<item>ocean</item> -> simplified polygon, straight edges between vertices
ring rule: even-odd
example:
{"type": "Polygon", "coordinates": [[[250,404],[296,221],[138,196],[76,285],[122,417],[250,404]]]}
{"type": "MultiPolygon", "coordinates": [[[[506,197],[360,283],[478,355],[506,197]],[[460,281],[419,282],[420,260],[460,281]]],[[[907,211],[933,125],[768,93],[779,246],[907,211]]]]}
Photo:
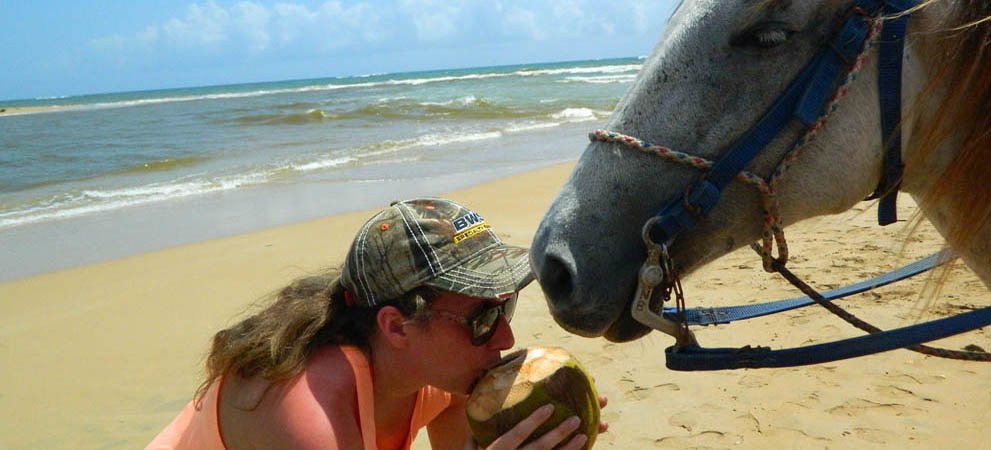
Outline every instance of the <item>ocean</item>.
{"type": "Polygon", "coordinates": [[[576,159],[585,145],[587,132],[603,123],[637,74],[642,61],[639,57],[257,83],[0,102],[0,186],[0,280],[8,280],[77,265],[354,210],[378,208],[393,200],[416,195],[433,195],[511,174],[576,159]]]}

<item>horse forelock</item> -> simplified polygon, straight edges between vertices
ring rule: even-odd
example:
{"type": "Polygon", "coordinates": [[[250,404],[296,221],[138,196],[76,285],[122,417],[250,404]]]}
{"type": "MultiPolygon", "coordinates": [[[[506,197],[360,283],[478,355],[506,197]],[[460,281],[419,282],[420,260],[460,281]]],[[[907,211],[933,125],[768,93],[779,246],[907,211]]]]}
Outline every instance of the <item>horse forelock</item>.
{"type": "Polygon", "coordinates": [[[916,105],[919,112],[924,111],[925,96],[938,92],[945,97],[936,108],[919,117],[910,142],[912,153],[923,161],[930,159],[950,138],[959,139],[958,150],[930,190],[922,195],[922,206],[944,204],[954,213],[955,219],[944,233],[950,245],[957,248],[968,248],[981,230],[991,219],[991,183],[987,182],[989,163],[991,159],[991,115],[987,111],[991,101],[991,3],[985,0],[930,0],[923,3],[923,10],[941,3],[946,3],[948,13],[939,19],[926,22],[921,47],[929,66],[935,68],[916,105]]]}

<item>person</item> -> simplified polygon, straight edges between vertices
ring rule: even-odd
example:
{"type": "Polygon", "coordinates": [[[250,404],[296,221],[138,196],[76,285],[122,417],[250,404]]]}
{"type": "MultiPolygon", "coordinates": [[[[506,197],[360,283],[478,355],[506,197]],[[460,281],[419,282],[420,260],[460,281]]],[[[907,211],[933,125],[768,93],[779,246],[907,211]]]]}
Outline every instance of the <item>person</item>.
{"type": "MultiPolygon", "coordinates": [[[[215,335],[206,363],[207,378],[184,410],[148,445],[147,449],[342,449],[386,450],[409,449],[419,429],[426,427],[432,449],[475,449],[467,424],[465,402],[474,382],[515,343],[510,323],[520,290],[533,280],[526,249],[504,244],[480,215],[453,201],[431,197],[396,202],[373,216],[359,229],[341,269],[298,279],[282,289],[268,307],[215,335]]],[[[529,449],[581,449],[587,437],[576,433],[578,418],[571,418],[525,446],[529,449]]],[[[490,450],[518,448],[551,414],[552,406],[547,404],[492,443],[490,450]]]]}

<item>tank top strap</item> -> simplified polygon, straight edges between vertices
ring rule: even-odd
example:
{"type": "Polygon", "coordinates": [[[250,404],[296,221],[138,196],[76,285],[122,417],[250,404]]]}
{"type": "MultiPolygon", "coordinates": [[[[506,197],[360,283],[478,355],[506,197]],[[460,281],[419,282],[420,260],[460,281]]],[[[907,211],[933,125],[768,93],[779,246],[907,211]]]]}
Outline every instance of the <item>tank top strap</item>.
{"type": "Polygon", "coordinates": [[[364,450],[377,450],[374,411],[374,402],[371,369],[365,355],[357,348],[350,346],[339,346],[342,352],[349,363],[354,373],[357,397],[359,425],[361,433],[364,450]]]}

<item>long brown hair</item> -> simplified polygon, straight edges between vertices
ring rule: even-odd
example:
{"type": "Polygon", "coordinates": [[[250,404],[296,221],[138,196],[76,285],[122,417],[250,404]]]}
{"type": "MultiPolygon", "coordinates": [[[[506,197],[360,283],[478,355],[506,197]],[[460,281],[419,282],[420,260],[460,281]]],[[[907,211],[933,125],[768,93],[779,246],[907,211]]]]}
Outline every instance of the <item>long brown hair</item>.
{"type": "Polygon", "coordinates": [[[285,380],[299,373],[304,367],[309,356],[317,349],[325,345],[352,345],[370,354],[370,339],[377,329],[376,314],[383,306],[393,306],[409,317],[424,317],[429,308],[429,296],[414,290],[397,299],[385,302],[370,308],[347,305],[344,298],[344,288],[341,284],[339,270],[330,270],[317,275],[307,276],[295,280],[263,301],[263,308],[235,325],[215,333],[206,363],[207,377],[196,392],[200,396],[211,383],[226,374],[235,374],[244,378],[261,377],[270,381],[285,380]]]}

